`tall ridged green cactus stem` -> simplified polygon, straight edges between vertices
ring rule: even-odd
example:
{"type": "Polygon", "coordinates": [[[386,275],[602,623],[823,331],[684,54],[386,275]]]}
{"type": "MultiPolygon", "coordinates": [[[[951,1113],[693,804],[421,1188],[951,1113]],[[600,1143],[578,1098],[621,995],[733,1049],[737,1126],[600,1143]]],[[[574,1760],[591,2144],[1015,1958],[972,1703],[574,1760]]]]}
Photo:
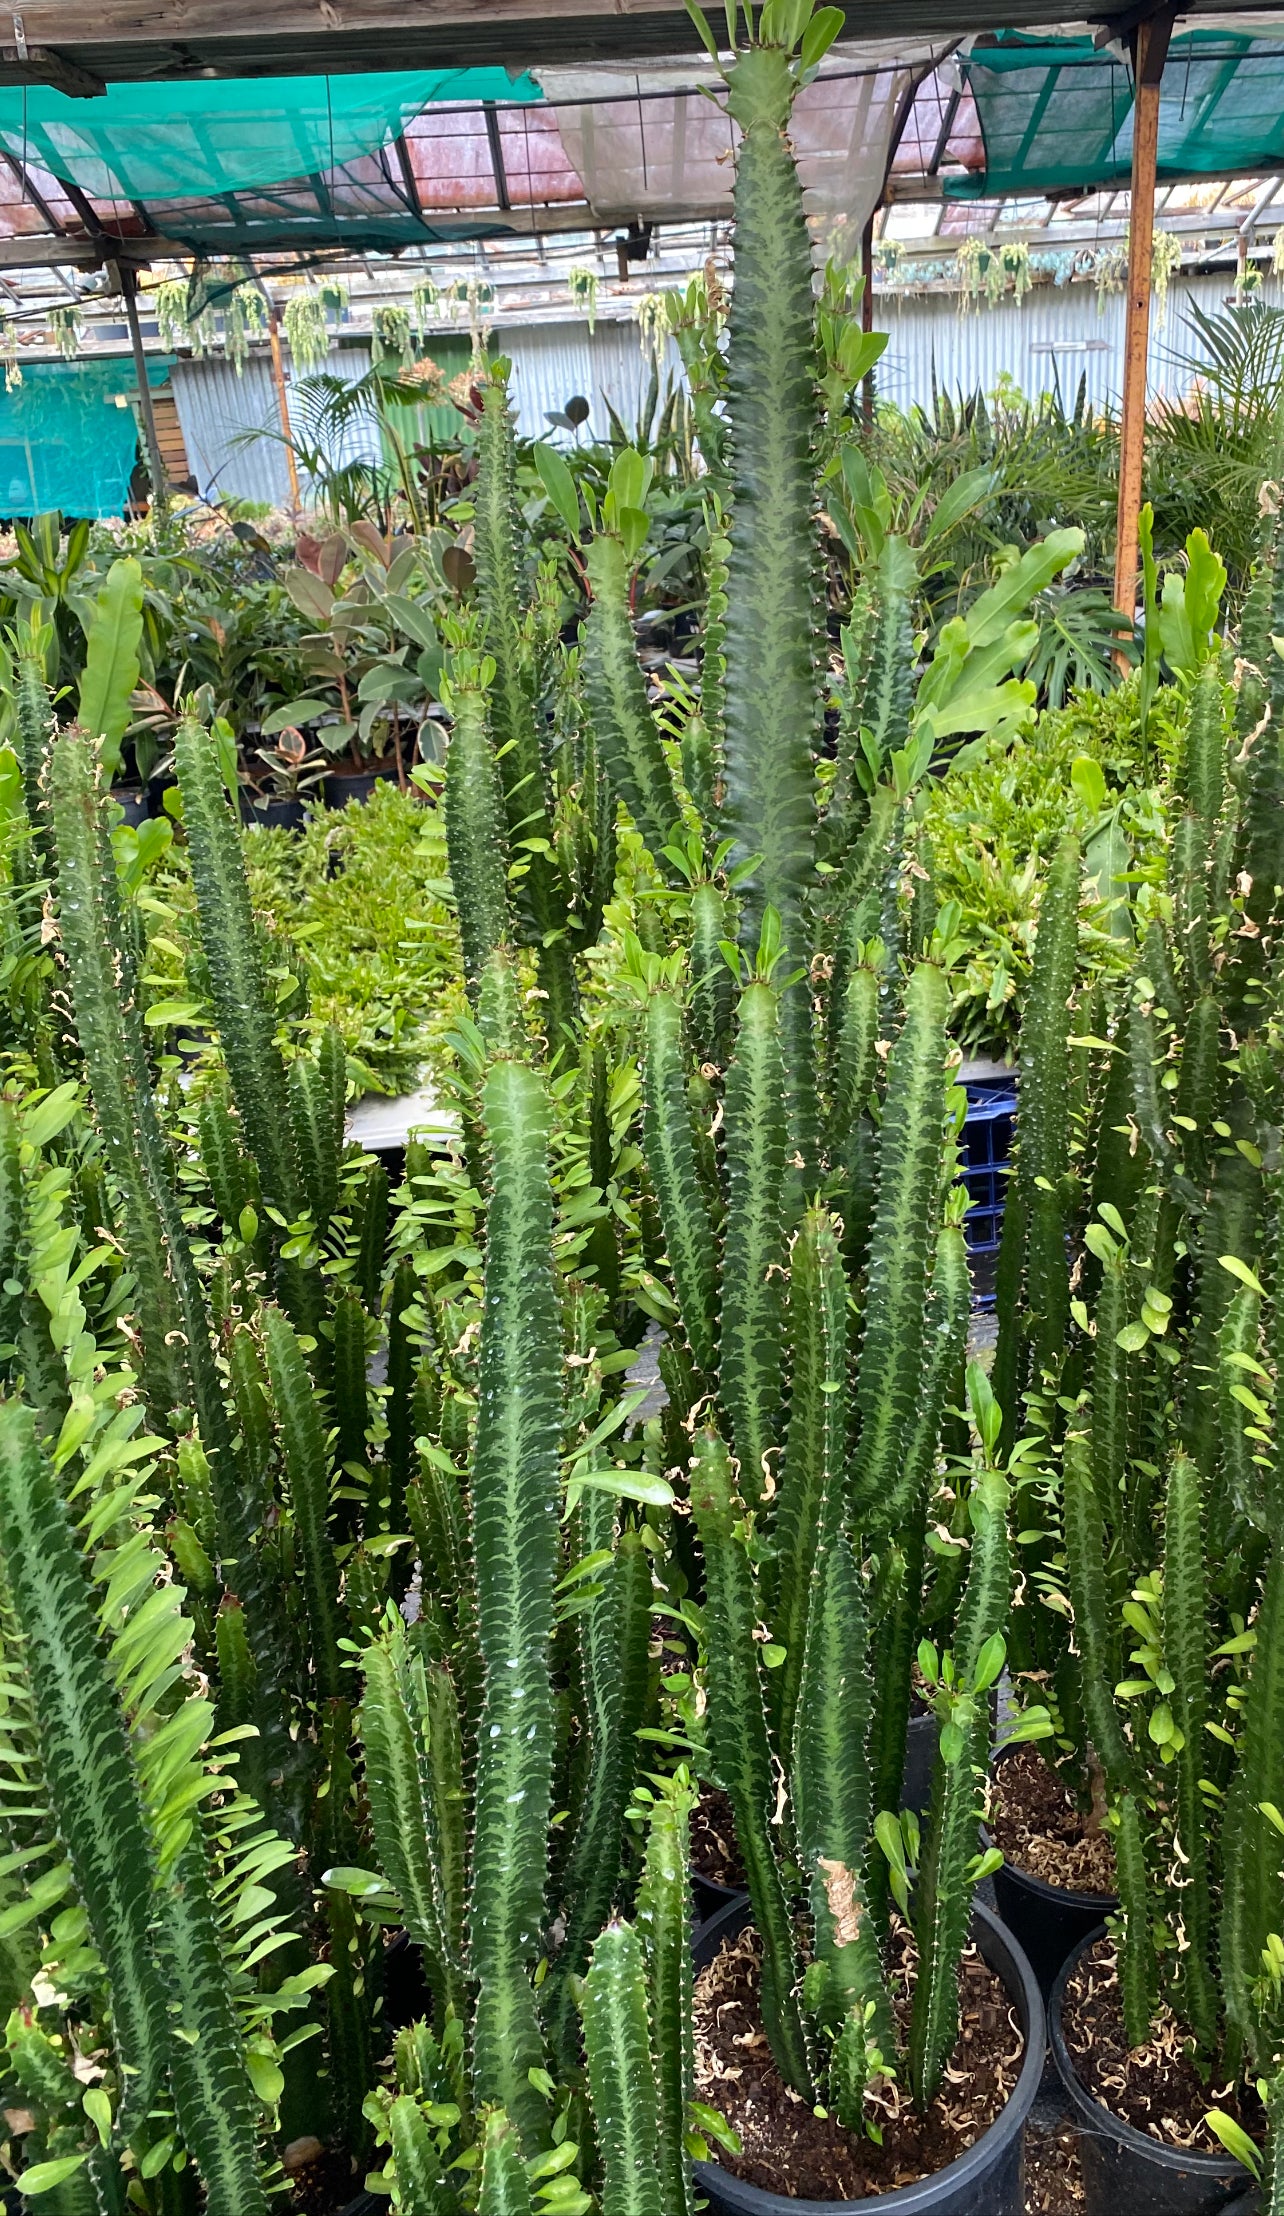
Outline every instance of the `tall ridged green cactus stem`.
{"type": "Polygon", "coordinates": [[[482,2127],[480,2172],[477,2204],[478,2216],[533,2216],[534,2202],[518,2131],[502,2110],[496,2108],[487,2113],[482,2127]]]}
{"type": "Polygon", "coordinates": [[[1238,1763],[1228,1794],[1223,1830],[1223,1893],[1220,1926],[1220,1976],[1228,2023],[1260,2068],[1267,2059],[1259,2053],[1259,2019],[1254,2000],[1254,1985],[1260,1973],[1262,1951],[1271,1932],[1284,1932],[1284,1891],[1278,1835],[1261,1812],[1263,1802],[1274,1801],[1279,1788],[1280,1748],[1284,1746],[1284,1546],[1277,1526],[1256,1623],[1256,1642],[1241,1714],[1238,1763]]]}
{"type": "MultiPolygon", "coordinates": [[[[366,1317],[358,1292],[350,1287],[341,1294],[334,1307],[332,1390],[337,1429],[335,1460],[348,1488],[366,1486],[369,1474],[369,1408],[366,1317]]],[[[337,1500],[335,1510],[340,1536],[351,1537],[357,1525],[358,1502],[337,1500]]]]}
{"type": "Polygon", "coordinates": [[[1118,1972],[1126,2038],[1131,2048],[1147,2043],[1152,2029],[1158,1989],[1158,1977],[1152,1919],[1152,1892],[1140,1810],[1136,1796],[1130,1791],[1123,1792],[1110,1813],[1120,1910],[1118,1937],[1118,1972]]]}
{"type": "Polygon", "coordinates": [[[808,1209],[795,1237],[790,1256],[788,1321],[791,1367],[789,1418],[774,1516],[773,1631],[786,1656],[770,1681],[778,1744],[787,1750],[792,1744],[794,1716],[802,1680],[812,1586],[824,1501],[840,1499],[847,1462],[846,1326],[847,1280],[832,1220],[821,1208],[808,1209]]]}
{"type": "Polygon", "coordinates": [[[921,1321],[926,1307],[945,1143],[944,1080],[949,989],[944,973],[931,963],[915,967],[906,989],[903,1022],[894,1047],[880,1131],[878,1196],[870,1248],[864,1334],[858,1360],[855,1405],[859,1428],[852,1473],[852,1514],[856,1525],[872,1533],[895,1531],[909,1504],[907,1450],[919,1410],[927,1366],[921,1321]]]}
{"type": "Polygon", "coordinates": [[[248,1149],[257,1165],[264,1198],[293,1223],[305,1206],[302,1176],[289,1111],[286,1072],[275,1038],[275,1008],[262,971],[238,827],[226,796],[216,740],[191,717],[180,723],[175,751],[202,941],[208,966],[219,1034],[248,1149]]]}
{"type": "Polygon", "coordinates": [[[341,1035],[332,1024],[322,1033],[317,1060],[299,1056],[290,1066],[288,1084],[290,1107],[306,1200],[319,1233],[323,1236],[339,1206],[341,1164],[346,1140],[345,1119],[347,1085],[347,1058],[341,1035]]]}
{"type": "Polygon", "coordinates": [[[595,1942],[581,2000],[588,2081],[603,2174],[601,2197],[602,2216],[669,2216],[661,2192],[662,2178],[656,2159],[659,2129],[643,1949],[637,1933],[628,1923],[610,1923],[595,1942]]]}
{"type": "Polygon", "coordinates": [[[56,722],[46,679],[43,630],[33,623],[18,627],[16,718],[17,752],[22,781],[23,795],[32,835],[34,861],[41,876],[52,872],[54,857],[48,774],[56,722]]]}
{"type": "MultiPolygon", "coordinates": [[[[1065,1183],[1069,1170],[1069,1037],[1073,1022],[1069,1004],[1075,981],[1081,859],[1077,840],[1067,836],[1054,856],[1040,905],[1033,969],[1022,1022],[1020,1072],[1020,1135],[1016,1173],[1026,1226],[1024,1315],[1012,1317],[1012,1326],[1023,1331],[1028,1345],[1021,1386],[1039,1382],[1045,1370],[1057,1371],[1064,1356],[1069,1320],[1069,1277],[1065,1246],[1065,1183]]],[[[1005,1447],[1014,1441],[1022,1420],[1020,1406],[1005,1410],[1005,1447]]]]}
{"type": "Polygon", "coordinates": [[[495,1061],[485,1079],[482,1105],[491,1168],[477,1420],[470,1499],[484,1693],[479,1733],[469,1951],[477,1987],[472,2068],[477,2101],[503,2103],[533,2153],[545,2127],[544,2103],[530,2083],[530,2071],[544,2067],[544,2049],[531,1977],[542,1946],[554,1746],[551,1652],[556,1577],[562,1354],[559,1308],[553,1273],[548,1094],[537,1072],[515,1061],[495,1061]]]}
{"type": "Polygon", "coordinates": [[[586,567],[592,598],[584,630],[584,671],[587,701],[599,753],[612,784],[646,841],[658,867],[664,868],[663,850],[681,819],[681,806],[648,697],[646,683],[638,659],[629,606],[629,567],[624,541],[613,532],[599,531],[587,544],[586,567]]]}
{"type": "Polygon", "coordinates": [[[268,1369],[280,1432],[284,1466],[299,1553],[316,1694],[322,1701],[341,1697],[344,1687],[339,1646],[342,1630],[339,1602],[339,1576],[329,1529],[330,1461],[313,1382],[297,1335],[282,1311],[268,1305],[263,1311],[263,1333],[268,1369]]]}
{"type": "Polygon", "coordinates": [[[1222,814],[1226,791],[1225,769],[1226,743],[1223,715],[1223,677],[1219,659],[1215,655],[1209,659],[1196,682],[1190,698],[1179,779],[1180,788],[1188,810],[1202,823],[1210,837],[1222,814]]]}
{"type": "Polygon", "coordinates": [[[444,797],[447,851],[459,922],[465,982],[474,1003],[488,956],[514,936],[508,893],[508,835],[502,788],[489,729],[488,692],[494,661],[456,653],[452,660],[449,703],[453,717],[446,758],[444,797]]]}
{"type": "Polygon", "coordinates": [[[935,2097],[959,2032],[958,1968],[969,1927],[973,1891],[966,1875],[976,1851],[977,1794],[987,1768],[990,1721],[988,1691],[998,1674],[1011,1597],[1007,1482],[998,1470],[990,1468],[976,1482],[970,1506],[972,1529],[968,1578],[951,1651],[961,1698],[945,1695],[927,1834],[913,1904],[913,1923],[919,1954],[909,2037],[910,2076],[917,2107],[925,2109],[935,2097]]]}
{"type": "Polygon", "coordinates": [[[1106,1526],[1094,1478],[1091,1443],[1082,1431],[1074,1429],[1065,1438],[1062,1468],[1062,1519],[1068,1583],[1080,1669],[1081,1699],[1090,1737],[1114,1793],[1126,1792],[1133,1781],[1133,1759],[1118,1718],[1113,1689],[1119,1675],[1118,1641],[1106,1568],[1106,1526]]]}
{"type": "Polygon", "coordinates": [[[497,665],[489,697],[491,733],[503,791],[512,859],[524,853],[529,864],[518,896],[524,935],[536,948],[550,1050],[568,1052],[577,1025],[578,999],[566,931],[567,909],[564,884],[549,851],[553,843],[552,796],[536,718],[533,657],[526,626],[529,598],[522,567],[515,479],[516,464],[512,421],[507,402],[506,365],[496,361],[482,388],[474,542],[478,598],[485,620],[484,646],[497,665]],[[524,840],[547,843],[523,848],[524,840]]]}
{"type": "Polygon", "coordinates": [[[394,2206],[401,2216],[440,2216],[455,2205],[453,2192],[437,2148],[437,2137],[419,2100],[412,2094],[404,2093],[393,2102],[388,2113],[388,2134],[396,2180],[394,2206]]]}
{"type": "MultiPolygon", "coordinates": [[[[811,955],[803,901],[812,881],[815,836],[814,761],[820,725],[818,537],[815,522],[814,450],[818,421],[811,260],[802,194],[788,132],[796,82],[784,47],[764,44],[739,54],[728,70],[728,107],[742,131],[734,191],[738,264],[729,320],[727,410],[732,473],[725,627],[725,826],[734,838],[736,860],[762,857],[743,889],[742,943],[753,949],[768,905],[779,913],[789,969],[807,964],[811,955]]],[[[805,980],[789,988],[783,1012],[791,1142],[810,1167],[818,1154],[809,991],[805,980]]]]}
{"type": "Polygon", "coordinates": [[[701,1062],[723,1069],[730,1055],[734,982],[722,950],[723,942],[735,937],[730,899],[716,882],[702,881],[693,886],[691,902],[691,945],[689,958],[691,986],[691,1026],[693,1041],[701,1062]]]}
{"type": "Polygon", "coordinates": [[[814,1537],[814,1567],[795,1711],[789,1723],[790,1782],[799,1854],[809,1891],[816,1947],[804,1984],[805,2005],[828,2036],[828,2099],[842,2124],[860,2130],[874,2057],[889,2061],[895,2050],[895,2027],[880,1960],[878,1931],[865,1890],[871,1820],[868,1738],[873,1692],[868,1616],[861,1569],[843,1525],[841,1482],[837,1470],[827,1472],[814,1537]]]}
{"type": "Polygon", "coordinates": [[[874,1641],[874,1712],[868,1741],[873,1813],[899,1809],[912,1696],[912,1669],[922,1604],[926,1535],[942,1416],[953,1392],[960,1400],[971,1304],[971,1286],[964,1235],[960,1224],[949,1220],[938,1231],[926,1325],[928,1359],[919,1411],[907,1456],[910,1507],[891,1543],[902,1555],[899,1579],[874,1641]]]}
{"type": "Polygon", "coordinates": [[[496,664],[490,704],[491,725],[511,835],[515,840],[536,830],[548,833],[548,790],[534,707],[532,651],[525,627],[530,596],[523,570],[515,478],[516,460],[504,365],[496,363],[482,386],[482,415],[479,429],[474,540],[478,597],[485,620],[485,648],[496,664]]]}
{"type": "Polygon", "coordinates": [[[663,985],[649,993],[645,1013],[644,1142],[647,1165],[659,1206],[666,1248],[684,1328],[695,1366],[707,1378],[716,1371],[717,1261],[715,1243],[698,1172],[688,1091],[688,1059],[684,1044],[681,1006],[674,991],[663,985]]]}
{"type": "Polygon", "coordinates": [[[120,1190],[143,1349],[144,1379],[159,1421],[185,1425],[194,1412],[211,1465],[221,1558],[228,1572],[237,1575],[248,1598],[258,1537],[258,1519],[235,1467],[222,1392],[214,1361],[204,1290],[195,1267],[175,1185],[172,1160],[152,1091],[136,978],[126,945],[114,862],[93,748],[80,732],[66,732],[55,745],[50,774],[58,863],[60,935],[71,975],[76,1017],[106,1156],[120,1190]]]}
{"type": "Polygon", "coordinates": [[[165,1893],[161,1962],[176,2007],[170,2019],[168,2046],[170,2077],[179,2131],[203,2181],[208,2206],[230,2216],[267,2216],[268,2205],[256,2149],[258,2105],[246,2068],[242,2034],[228,1980],[223,1939],[211,1891],[207,1853],[199,1816],[174,1866],[165,1893]]]}
{"type": "Polygon", "coordinates": [[[390,1609],[383,1629],[362,1655],[364,1689],[360,1718],[371,1825],[381,1867],[398,1894],[406,1929],[421,1951],[427,1983],[437,2003],[440,2024],[448,2007],[463,2013],[463,1795],[454,1803],[441,1790],[442,1772],[436,1763],[448,1750],[433,1745],[431,1698],[425,1662],[412,1649],[405,1625],[395,1611],[390,1609]]]}
{"type": "Polygon", "coordinates": [[[762,1944],[762,2021],[785,2083],[806,2098],[815,2097],[812,2064],[797,1995],[799,1971],[791,1913],[772,1834],[776,1804],[775,1775],[767,1725],[757,1639],[758,1605],[749,1558],[737,1526],[741,1512],[734,1491],[730,1458],[725,1443],[710,1431],[697,1437],[690,1481],[691,1506],[703,1548],[706,1574],[705,1624],[708,1655],[707,1710],[709,1738],[717,1778],[731,1800],[757,1930],[762,1944]]]}
{"type": "Polygon", "coordinates": [[[93,1597],[54,1473],[37,1442],[31,1412],[16,1401],[0,1405],[0,1552],[6,1588],[23,1635],[22,1660],[31,1689],[49,1810],[72,1874],[75,1895],[111,1983],[113,2036],[122,2090],[116,2133],[127,2140],[165,2083],[169,2044],[165,1991],[155,1948],[155,1867],[127,1725],[103,1662],[93,1597]]]}
{"type": "Polygon", "coordinates": [[[183,1357],[182,1322],[177,1288],[169,1271],[164,1213],[155,1188],[168,1169],[168,1151],[156,1116],[137,1006],[137,982],[125,945],[112,850],[100,809],[94,751],[81,733],[69,732],[59,741],[52,763],[53,804],[58,846],[60,934],[71,977],[76,1018],[105,1153],[120,1192],[136,1292],[145,1382],[161,1422],[191,1402],[193,1396],[183,1357]]]}
{"type": "Polygon", "coordinates": [[[1211,2055],[1217,2040],[1219,2009],[1211,1962],[1212,1924],[1206,1816],[1200,1782],[1205,1773],[1209,1656],[1209,1607],[1203,1487],[1199,1471],[1187,1455],[1177,1452],[1168,1475],[1165,1518],[1162,1630],[1165,1663],[1174,1683],[1169,1706],[1183,1742],[1175,1756],[1176,1788],[1173,1798],[1175,1857],[1180,1874],[1173,1881],[1184,1940],[1180,1968],[1184,2014],[1203,2052],[1211,2055]]]}
{"type": "Polygon", "coordinates": [[[581,1675],[588,1740],[588,1765],[562,1882],[564,1937],[543,1996],[550,2037],[563,2069],[573,2070],[577,2060],[574,1999],[570,1983],[586,1969],[590,1944],[610,1914],[619,1892],[625,1820],[637,1769],[638,1733],[644,1721],[649,1677],[652,1583],[649,1555],[636,1528],[615,1529],[615,1502],[609,1495],[590,1488],[579,1504],[584,1554],[607,1553],[613,1558],[599,1575],[601,1592],[578,1618],[581,1675]]]}
{"type": "Polygon", "coordinates": [[[720,1369],[722,1398],[728,1413],[744,1496],[753,1506],[762,1500],[772,1473],[767,1459],[779,1445],[783,1378],[784,1191],[787,1133],[779,998],[767,975],[752,978],[740,993],[734,1057],[727,1072],[723,1139],[728,1200],[721,1280],[720,1369]]]}
{"type": "Polygon", "coordinates": [[[418,1338],[414,1306],[420,1289],[413,1258],[407,1255],[398,1262],[389,1292],[387,1331],[387,1437],[385,1450],[388,1490],[386,1509],[388,1530],[395,1534],[405,1530],[405,1499],[414,1459],[413,1401],[418,1352],[418,1338]]]}
{"type": "Polygon", "coordinates": [[[693,2201],[692,2163],[687,2147],[687,2121],[694,2083],[692,1923],[689,1869],[689,1825],[695,1794],[686,1771],[661,1783],[652,1804],[643,1877],[637,1899],[636,1926],[645,1951],[655,2073],[658,2136],[657,2159],[664,2216],[691,2216],[693,2201]]]}
{"type": "Polygon", "coordinates": [[[844,631],[843,642],[846,681],[843,689],[833,791],[826,815],[826,856],[839,873],[844,894],[848,891],[849,858],[854,841],[870,817],[870,793],[890,755],[907,742],[914,689],[914,607],[918,584],[914,558],[903,540],[889,535],[877,564],[868,619],[862,632],[844,631]]]}

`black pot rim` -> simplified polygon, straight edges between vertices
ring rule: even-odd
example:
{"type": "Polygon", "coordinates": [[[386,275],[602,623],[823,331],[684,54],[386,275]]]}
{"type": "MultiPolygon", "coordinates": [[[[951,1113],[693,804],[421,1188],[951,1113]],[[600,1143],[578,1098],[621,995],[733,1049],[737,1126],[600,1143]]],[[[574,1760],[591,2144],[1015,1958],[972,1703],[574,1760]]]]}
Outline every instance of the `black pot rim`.
{"type": "Polygon", "coordinates": [[[1247,2191],[1253,2183],[1249,2172],[1232,2157],[1167,2146],[1136,2128],[1097,2100],[1080,2081],[1062,2029],[1062,2014],[1066,1987],[1081,1958],[1107,1934],[1104,1924],[1086,1935],[1064,1963],[1053,1985],[1047,2009],[1049,2042],[1057,2073],[1078,2122],[1098,2136],[1109,2136],[1131,2154],[1144,2157],[1160,2170],[1173,2169],[1213,2182],[1224,2179],[1230,2189],[1241,2183],[1247,2191]]]}
{"type": "MultiPolygon", "coordinates": [[[[1002,1874],[1028,1889],[1035,1899],[1048,1906],[1059,1904],[1082,1910],[1099,1909],[1103,1918],[1117,1910],[1119,1903],[1117,1894],[1086,1892],[1056,1886],[1004,1857],[1002,1874]]],[[[1017,1750],[1014,1745],[999,1748],[994,1758],[993,1767],[996,1774],[1002,1762],[1017,1750]]],[[[988,1849],[995,1844],[986,1824],[980,1826],[983,1848],[988,1849]]]]}
{"type": "MultiPolygon", "coordinates": [[[[1016,1973],[1015,1992],[1004,1978],[1009,1996],[1025,2014],[1025,2051],[1018,2079],[1000,2115],[960,2157],[940,2170],[887,2193],[854,2201],[817,2201],[774,2194],[743,2182],[716,2161],[696,2163],[695,2180],[700,2191],[716,2190],[719,2201],[746,2216],[858,2216],[869,2216],[875,2210],[892,2212],[892,2216],[930,2216],[935,2201],[983,2176],[1022,2132],[1039,2089],[1046,2055],[1046,2027],[1044,2006],[1034,1973],[1012,1932],[980,1899],[973,1899],[972,1937],[988,1937],[1009,1955],[1016,1973]]],[[[747,1899],[730,1903],[701,1928],[702,1940],[734,1935],[746,1920],[747,1899]]]]}

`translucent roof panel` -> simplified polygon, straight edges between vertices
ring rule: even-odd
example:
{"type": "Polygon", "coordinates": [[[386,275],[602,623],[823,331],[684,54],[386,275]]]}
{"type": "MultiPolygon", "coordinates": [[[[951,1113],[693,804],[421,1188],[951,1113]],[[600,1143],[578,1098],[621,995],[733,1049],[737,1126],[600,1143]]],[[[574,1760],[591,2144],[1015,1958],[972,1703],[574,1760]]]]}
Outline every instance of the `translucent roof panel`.
{"type": "Polygon", "coordinates": [[[429,103],[501,96],[506,100],[540,97],[532,79],[513,83],[501,69],[476,71],[381,73],[359,76],[111,86],[101,98],[79,101],[44,86],[0,87],[0,143],[22,162],[32,158],[98,200],[165,201],[197,195],[252,190],[333,169],[396,138],[429,103]]]}
{"type": "MultiPolygon", "coordinates": [[[[1129,178],[1132,154],[1133,91],[1130,70],[1117,56],[1085,39],[1041,41],[1005,37],[992,46],[975,46],[962,62],[977,111],[985,152],[985,170],[980,177],[947,176],[944,189],[955,197],[1082,190],[1129,178]]],[[[1195,31],[1173,39],[1161,84],[1157,175],[1166,178],[1260,173],[1284,166],[1284,42],[1221,31],[1195,31]]]]}

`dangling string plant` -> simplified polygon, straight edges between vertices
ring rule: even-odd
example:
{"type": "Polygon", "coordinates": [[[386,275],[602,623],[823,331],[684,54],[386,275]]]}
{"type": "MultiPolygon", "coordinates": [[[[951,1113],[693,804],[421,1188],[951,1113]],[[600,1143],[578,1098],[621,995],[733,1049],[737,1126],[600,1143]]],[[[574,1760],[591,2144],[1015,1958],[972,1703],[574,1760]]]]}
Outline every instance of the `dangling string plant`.
{"type": "Polygon", "coordinates": [[[431,277],[423,277],[416,282],[412,290],[409,313],[410,323],[416,342],[421,348],[426,344],[430,326],[436,322],[437,309],[441,296],[439,289],[431,277]]]}
{"type": "Polygon", "coordinates": [[[598,276],[596,271],[586,266],[575,265],[569,270],[567,276],[568,289],[573,304],[584,312],[591,336],[595,328],[598,285],[598,276]]]}
{"type": "Polygon", "coordinates": [[[1182,257],[1181,242],[1173,233],[1160,229],[1155,232],[1152,248],[1152,290],[1157,325],[1162,326],[1167,320],[1169,286],[1172,275],[1180,269],[1182,257]]]}
{"type": "Polygon", "coordinates": [[[372,319],[373,354],[376,367],[384,362],[395,363],[398,369],[408,367],[414,358],[415,351],[410,311],[405,308],[391,304],[375,308],[372,319]]]}
{"type": "Polygon", "coordinates": [[[78,303],[70,303],[51,309],[49,316],[49,327],[52,338],[64,360],[74,360],[79,350],[83,324],[83,317],[78,303]]]}
{"type": "Polygon", "coordinates": [[[345,281],[330,278],[313,291],[296,293],[287,298],[283,318],[284,330],[296,372],[309,376],[323,367],[328,357],[330,338],[329,317],[339,319],[347,305],[349,294],[345,281]]]}

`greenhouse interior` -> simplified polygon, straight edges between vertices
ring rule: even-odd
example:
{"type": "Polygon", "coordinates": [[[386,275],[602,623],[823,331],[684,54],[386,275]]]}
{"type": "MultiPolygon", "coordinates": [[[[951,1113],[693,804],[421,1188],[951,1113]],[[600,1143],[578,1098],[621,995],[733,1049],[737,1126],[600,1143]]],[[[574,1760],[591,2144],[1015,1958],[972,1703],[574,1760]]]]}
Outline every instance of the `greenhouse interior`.
{"type": "Polygon", "coordinates": [[[1049,0],[906,0],[886,13],[800,0],[169,0],[28,0],[0,37],[0,2207],[16,2216],[822,2216],[1284,2216],[1284,241],[1284,14],[1149,0],[1066,21],[1049,0]]]}

